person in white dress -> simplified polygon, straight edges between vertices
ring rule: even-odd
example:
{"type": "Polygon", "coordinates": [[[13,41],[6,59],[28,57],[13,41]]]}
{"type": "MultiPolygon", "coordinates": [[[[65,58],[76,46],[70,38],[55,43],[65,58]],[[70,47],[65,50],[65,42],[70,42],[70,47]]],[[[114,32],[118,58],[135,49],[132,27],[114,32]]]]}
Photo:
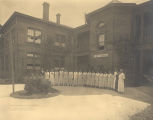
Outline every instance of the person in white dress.
{"type": "Polygon", "coordinates": [[[101,74],[103,73],[99,72],[98,79],[98,88],[100,88],[100,86],[102,86],[101,82],[101,74]],[[101,84],[101,85],[100,85],[100,84],[101,84]]]}
{"type": "Polygon", "coordinates": [[[99,79],[99,73],[97,71],[95,78],[95,87],[97,87],[98,89],[99,79]]]}
{"type": "Polygon", "coordinates": [[[111,74],[111,88],[113,91],[114,79],[114,74],[111,74]]]}
{"type": "Polygon", "coordinates": [[[63,86],[66,86],[66,71],[64,71],[63,74],[63,86]]]}
{"type": "Polygon", "coordinates": [[[86,83],[86,87],[90,86],[89,85],[89,72],[87,72],[86,83]]]}
{"type": "Polygon", "coordinates": [[[45,72],[45,79],[48,79],[49,81],[49,72],[45,72]]]}
{"type": "Polygon", "coordinates": [[[68,81],[69,85],[70,86],[71,86],[72,78],[72,72],[69,72],[69,80],[68,78],[69,82],[68,81]]]}
{"type": "Polygon", "coordinates": [[[55,86],[53,85],[55,85],[54,76],[54,72],[50,72],[50,77],[51,85],[55,86]]]}
{"type": "Polygon", "coordinates": [[[101,82],[100,84],[101,88],[104,88],[104,74],[102,72],[100,76],[101,82]]]}
{"type": "Polygon", "coordinates": [[[104,85],[105,90],[107,87],[107,83],[108,79],[107,81],[108,76],[107,78],[107,73],[106,73],[103,75],[104,85]]]}
{"type": "Polygon", "coordinates": [[[119,74],[115,71],[113,75],[114,79],[113,80],[113,88],[115,91],[116,86],[115,88],[117,78],[117,74],[119,74]]]}
{"type": "Polygon", "coordinates": [[[120,70],[120,72],[118,82],[118,92],[120,93],[124,93],[124,86],[125,74],[124,75],[123,70],[120,70]]]}
{"type": "Polygon", "coordinates": [[[63,71],[60,71],[59,74],[59,86],[63,85],[62,84],[62,79],[63,73],[62,75],[63,71]]]}
{"type": "Polygon", "coordinates": [[[59,84],[58,79],[58,72],[57,71],[53,74],[55,74],[55,83],[58,87],[59,84]]]}
{"type": "Polygon", "coordinates": [[[107,77],[107,88],[110,89],[111,87],[111,74],[109,73],[107,77]]]}
{"type": "Polygon", "coordinates": [[[92,78],[91,76],[92,80],[92,86],[90,87],[94,87],[95,77],[95,72],[93,70],[92,74],[92,78]]]}

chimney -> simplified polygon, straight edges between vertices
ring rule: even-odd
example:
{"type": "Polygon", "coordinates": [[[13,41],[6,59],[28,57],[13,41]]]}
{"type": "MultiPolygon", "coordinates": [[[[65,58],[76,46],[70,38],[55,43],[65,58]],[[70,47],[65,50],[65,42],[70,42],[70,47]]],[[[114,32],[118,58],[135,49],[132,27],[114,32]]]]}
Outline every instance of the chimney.
{"type": "Polygon", "coordinates": [[[56,23],[59,24],[60,24],[60,20],[61,14],[59,13],[57,14],[56,15],[56,23]]]}
{"type": "Polygon", "coordinates": [[[49,21],[49,3],[45,2],[43,4],[43,20],[49,21]]]}

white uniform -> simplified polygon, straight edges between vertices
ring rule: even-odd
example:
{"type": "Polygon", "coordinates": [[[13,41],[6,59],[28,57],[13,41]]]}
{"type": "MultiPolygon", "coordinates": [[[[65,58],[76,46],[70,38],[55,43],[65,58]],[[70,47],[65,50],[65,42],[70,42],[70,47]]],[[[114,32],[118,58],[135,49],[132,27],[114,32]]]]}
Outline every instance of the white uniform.
{"type": "Polygon", "coordinates": [[[108,79],[107,84],[107,88],[110,89],[111,87],[111,74],[108,74],[108,77],[107,81],[108,79]]]}
{"type": "Polygon", "coordinates": [[[61,86],[62,85],[63,73],[61,70],[59,73],[59,85],[61,86]]]}
{"type": "Polygon", "coordinates": [[[96,87],[96,73],[94,73],[93,76],[93,87],[96,87]]]}
{"type": "Polygon", "coordinates": [[[49,72],[45,72],[45,79],[49,79],[49,72]]]}
{"type": "Polygon", "coordinates": [[[89,72],[87,72],[87,73],[86,77],[87,75],[86,80],[86,85],[88,88],[89,84],[89,72]]]}
{"type": "Polygon", "coordinates": [[[111,89],[113,89],[114,81],[114,74],[111,74],[111,89]]]}
{"type": "Polygon", "coordinates": [[[55,84],[58,85],[59,85],[59,81],[58,78],[59,72],[55,72],[55,84]]]}
{"type": "Polygon", "coordinates": [[[51,85],[55,85],[54,76],[54,72],[50,72],[50,77],[51,85]]]}
{"type": "Polygon", "coordinates": [[[68,72],[64,72],[64,74],[65,86],[69,85],[68,84],[68,72]]]}
{"type": "Polygon", "coordinates": [[[80,77],[80,86],[83,86],[83,73],[82,72],[78,73],[81,75],[79,75],[80,77]]]}
{"type": "Polygon", "coordinates": [[[67,85],[66,84],[66,80],[65,78],[66,76],[66,72],[63,72],[63,86],[67,85]]]}
{"type": "Polygon", "coordinates": [[[77,86],[77,75],[75,71],[74,74],[74,86],[77,86]]]}
{"type": "Polygon", "coordinates": [[[82,86],[85,86],[86,82],[86,72],[83,72],[82,75],[82,86]]]}
{"type": "Polygon", "coordinates": [[[94,85],[94,73],[91,73],[91,87],[95,86],[94,85]]]}
{"type": "Polygon", "coordinates": [[[73,72],[69,72],[69,83],[71,87],[73,83],[73,72]]]}
{"type": "Polygon", "coordinates": [[[104,84],[104,88],[107,88],[107,74],[104,74],[103,76],[104,84]]]}
{"type": "Polygon", "coordinates": [[[98,80],[99,80],[98,85],[99,88],[103,87],[102,86],[102,78],[101,80],[102,73],[99,73],[98,80]]]}
{"type": "Polygon", "coordinates": [[[100,73],[97,73],[96,78],[96,87],[99,87],[99,79],[100,73]]]}
{"type": "Polygon", "coordinates": [[[114,76],[113,83],[113,89],[115,90],[116,78],[118,73],[116,72],[114,72],[113,78],[114,76]]]}
{"type": "Polygon", "coordinates": [[[68,72],[67,75],[68,75],[67,78],[68,78],[67,82],[67,86],[70,86],[70,80],[69,82],[70,76],[70,72],[68,72]]]}
{"type": "Polygon", "coordinates": [[[119,92],[123,93],[124,91],[124,86],[125,74],[124,73],[120,73],[119,75],[118,86],[118,92],[119,92]]]}

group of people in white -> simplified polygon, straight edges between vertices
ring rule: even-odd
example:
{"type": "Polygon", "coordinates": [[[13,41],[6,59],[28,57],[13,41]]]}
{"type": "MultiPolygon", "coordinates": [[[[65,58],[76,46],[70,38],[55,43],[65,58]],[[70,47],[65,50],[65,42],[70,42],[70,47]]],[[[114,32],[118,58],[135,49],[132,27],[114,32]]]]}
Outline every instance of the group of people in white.
{"type": "Polygon", "coordinates": [[[121,93],[125,92],[124,91],[124,87],[125,73],[124,75],[123,70],[120,70],[120,72],[108,73],[104,73],[86,72],[73,72],[61,71],[49,72],[45,72],[45,79],[49,79],[50,80],[52,85],[55,86],[80,86],[91,87],[102,88],[116,90],[121,93]]]}

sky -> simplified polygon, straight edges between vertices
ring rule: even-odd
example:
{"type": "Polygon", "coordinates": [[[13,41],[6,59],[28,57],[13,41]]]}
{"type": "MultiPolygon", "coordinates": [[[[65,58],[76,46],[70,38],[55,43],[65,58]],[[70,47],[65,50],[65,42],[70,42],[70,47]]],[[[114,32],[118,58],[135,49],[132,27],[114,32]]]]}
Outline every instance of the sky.
{"type": "MultiPolygon", "coordinates": [[[[66,26],[76,27],[81,25],[85,23],[85,19],[84,17],[85,13],[88,13],[93,11],[104,6],[113,0],[0,0],[0,24],[2,24],[2,26],[15,11],[29,15],[34,16],[32,17],[42,18],[42,4],[44,1],[49,3],[50,5],[50,9],[49,13],[50,17],[50,21],[56,22],[56,14],[59,13],[61,14],[61,24],[68,25],[66,26]]],[[[126,3],[135,3],[139,4],[149,0],[120,0],[121,2],[126,3]]]]}

